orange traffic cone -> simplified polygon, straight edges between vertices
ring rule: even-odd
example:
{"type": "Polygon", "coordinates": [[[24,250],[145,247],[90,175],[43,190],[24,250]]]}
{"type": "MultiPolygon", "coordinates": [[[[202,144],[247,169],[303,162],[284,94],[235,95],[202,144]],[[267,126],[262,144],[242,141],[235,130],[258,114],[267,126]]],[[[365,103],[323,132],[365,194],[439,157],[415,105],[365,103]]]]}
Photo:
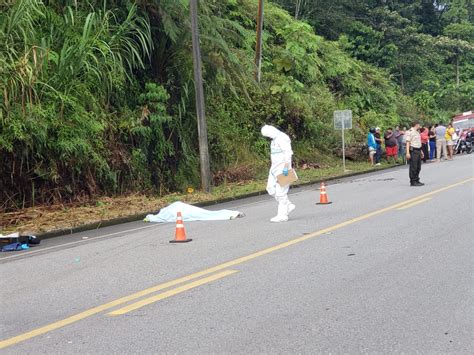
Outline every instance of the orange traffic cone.
{"type": "Polygon", "coordinates": [[[186,243],[192,241],[192,239],[187,239],[185,229],[181,212],[178,212],[177,215],[176,227],[175,240],[171,240],[170,243],[186,243]]]}
{"type": "Polygon", "coordinates": [[[333,202],[329,202],[326,190],[326,186],[325,186],[324,182],[322,182],[320,188],[320,202],[316,204],[319,205],[331,204],[333,202]]]}

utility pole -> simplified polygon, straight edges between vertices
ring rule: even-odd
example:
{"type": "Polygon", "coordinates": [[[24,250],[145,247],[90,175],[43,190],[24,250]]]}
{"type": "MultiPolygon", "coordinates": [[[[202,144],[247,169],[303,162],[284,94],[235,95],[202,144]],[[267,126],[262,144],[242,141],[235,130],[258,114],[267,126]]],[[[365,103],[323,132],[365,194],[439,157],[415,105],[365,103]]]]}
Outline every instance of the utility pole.
{"type": "Polygon", "coordinates": [[[211,179],[210,164],[208,144],[207,123],[205,113],[204,91],[203,87],[201,55],[199,39],[198,16],[198,11],[197,0],[190,0],[190,11],[192,35],[193,56],[194,72],[194,78],[196,102],[196,109],[198,124],[199,147],[200,155],[201,183],[203,190],[208,193],[211,191],[211,179]]]}
{"type": "Polygon", "coordinates": [[[255,78],[259,83],[261,79],[261,73],[262,51],[262,42],[263,20],[264,19],[263,12],[263,1],[265,0],[259,0],[257,20],[257,34],[256,41],[255,64],[256,69],[255,74],[255,78]]]}

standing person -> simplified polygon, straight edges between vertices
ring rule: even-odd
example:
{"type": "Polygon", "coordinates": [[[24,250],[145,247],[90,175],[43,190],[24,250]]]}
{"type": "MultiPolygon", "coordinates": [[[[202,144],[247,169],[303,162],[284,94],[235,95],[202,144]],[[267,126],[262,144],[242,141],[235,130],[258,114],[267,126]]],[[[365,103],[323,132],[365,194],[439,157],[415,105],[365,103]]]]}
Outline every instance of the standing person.
{"type": "Polygon", "coordinates": [[[448,160],[452,160],[453,158],[453,151],[454,145],[453,136],[455,132],[455,131],[451,123],[447,127],[445,136],[448,154],[448,160]]]}
{"type": "Polygon", "coordinates": [[[381,162],[382,152],[382,144],[381,129],[378,127],[376,127],[376,131],[374,135],[376,143],[376,153],[375,157],[376,163],[377,166],[381,165],[380,160],[381,162]]]}
{"type": "Polygon", "coordinates": [[[260,130],[263,136],[271,139],[271,165],[267,185],[267,191],[269,195],[274,197],[278,203],[278,211],[276,216],[270,220],[273,222],[284,222],[288,221],[288,215],[295,209],[295,205],[290,202],[287,195],[289,190],[289,186],[280,186],[276,177],[282,174],[287,176],[291,166],[293,154],[290,137],[273,126],[266,125],[260,130]]]}
{"type": "Polygon", "coordinates": [[[367,141],[367,143],[369,151],[369,158],[372,166],[376,165],[375,164],[374,157],[376,153],[376,143],[374,135],[375,133],[375,128],[371,128],[369,131],[367,141]]]}
{"type": "Polygon", "coordinates": [[[445,126],[440,122],[436,128],[435,127],[436,139],[436,146],[437,158],[437,162],[440,162],[441,158],[441,155],[443,155],[444,159],[447,159],[447,151],[446,132],[447,130],[445,126]]]}
{"type": "Polygon", "coordinates": [[[430,126],[429,129],[429,160],[432,161],[436,156],[436,134],[435,129],[437,125],[433,126],[430,126]]]}
{"type": "Polygon", "coordinates": [[[394,164],[398,163],[397,157],[398,155],[398,143],[396,138],[395,137],[395,132],[393,132],[392,128],[388,128],[385,134],[384,135],[384,139],[386,148],[387,162],[390,163],[390,158],[392,158],[394,163],[394,164]]]}
{"type": "Polygon", "coordinates": [[[408,162],[406,158],[406,143],[407,135],[408,131],[406,127],[403,127],[403,133],[404,133],[402,137],[402,144],[403,158],[403,162],[405,166],[406,164],[407,166],[408,162]]]}
{"type": "Polygon", "coordinates": [[[420,133],[422,145],[423,157],[422,161],[425,163],[427,162],[429,152],[428,152],[429,132],[428,128],[427,127],[423,127],[420,129],[420,133]]]}
{"type": "Polygon", "coordinates": [[[405,153],[405,143],[406,145],[405,136],[405,132],[406,130],[404,126],[402,131],[398,125],[396,128],[396,135],[398,146],[398,157],[401,158],[403,164],[405,164],[406,163],[405,158],[406,160],[405,153]]]}
{"type": "Polygon", "coordinates": [[[411,186],[423,186],[424,184],[420,182],[421,161],[423,157],[421,138],[419,131],[420,129],[420,125],[418,121],[414,121],[410,130],[406,134],[406,156],[409,163],[409,172],[410,182],[411,186]]]}
{"type": "Polygon", "coordinates": [[[401,140],[400,142],[400,137],[402,133],[401,134],[400,128],[401,127],[397,126],[396,125],[394,133],[395,137],[397,140],[398,150],[398,154],[400,154],[400,146],[401,140]]]}

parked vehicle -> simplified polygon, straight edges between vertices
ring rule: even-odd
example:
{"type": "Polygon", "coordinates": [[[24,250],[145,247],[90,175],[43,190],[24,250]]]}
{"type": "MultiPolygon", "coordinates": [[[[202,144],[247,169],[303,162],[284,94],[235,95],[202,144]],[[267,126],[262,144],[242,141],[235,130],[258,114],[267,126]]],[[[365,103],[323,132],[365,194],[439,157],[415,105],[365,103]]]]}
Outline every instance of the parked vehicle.
{"type": "Polygon", "coordinates": [[[472,147],[474,136],[471,131],[463,131],[465,132],[461,132],[460,136],[457,140],[454,147],[454,154],[461,154],[465,153],[470,154],[472,151],[472,147]]]}

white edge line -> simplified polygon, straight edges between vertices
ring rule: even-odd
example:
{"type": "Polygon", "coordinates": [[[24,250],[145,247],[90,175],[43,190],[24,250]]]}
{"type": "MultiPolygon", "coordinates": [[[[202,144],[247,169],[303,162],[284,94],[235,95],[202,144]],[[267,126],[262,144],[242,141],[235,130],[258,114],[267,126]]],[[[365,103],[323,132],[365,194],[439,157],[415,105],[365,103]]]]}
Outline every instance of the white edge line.
{"type": "MultiPolygon", "coordinates": [[[[77,244],[85,242],[92,241],[112,236],[119,234],[132,232],[162,225],[163,224],[152,224],[146,226],[132,229],[123,231],[116,232],[95,237],[91,237],[89,238],[67,243],[35,250],[30,251],[15,255],[7,256],[0,259],[0,263],[4,260],[12,259],[37,253],[44,251],[60,248],[77,244]]],[[[64,235],[65,236],[68,234],[64,235]]]]}

